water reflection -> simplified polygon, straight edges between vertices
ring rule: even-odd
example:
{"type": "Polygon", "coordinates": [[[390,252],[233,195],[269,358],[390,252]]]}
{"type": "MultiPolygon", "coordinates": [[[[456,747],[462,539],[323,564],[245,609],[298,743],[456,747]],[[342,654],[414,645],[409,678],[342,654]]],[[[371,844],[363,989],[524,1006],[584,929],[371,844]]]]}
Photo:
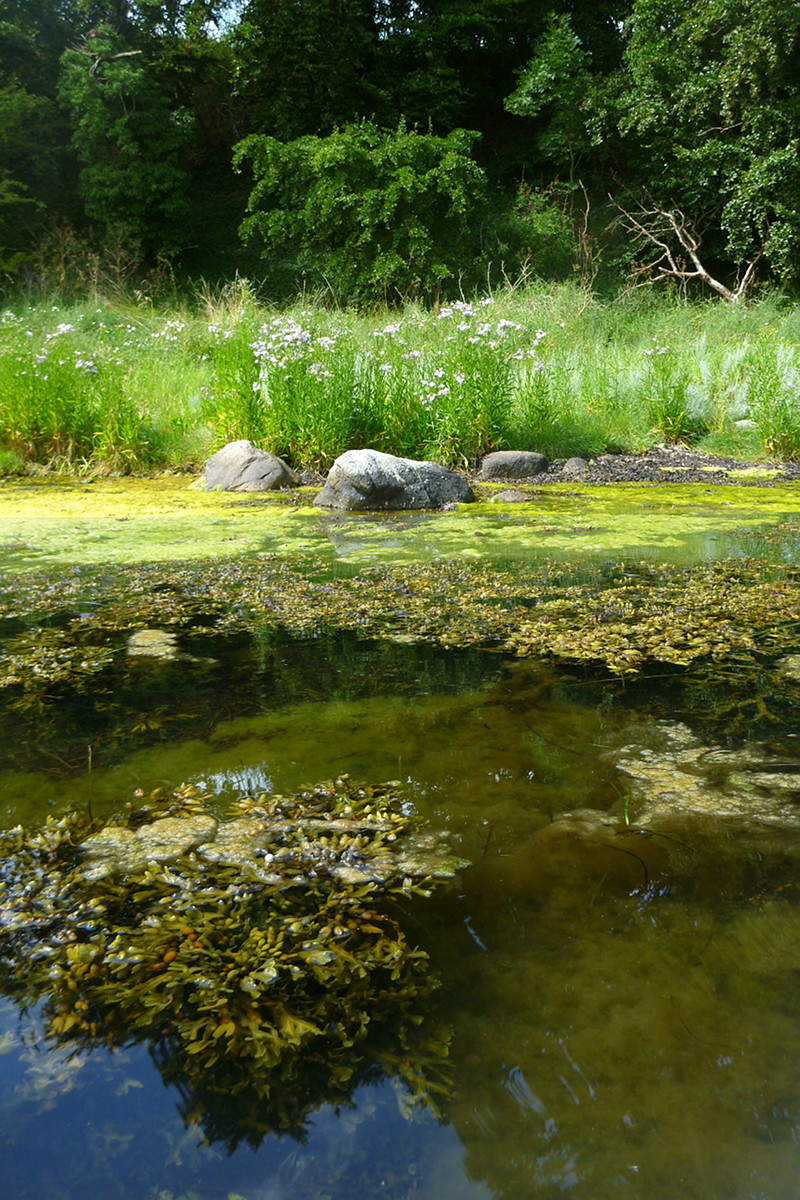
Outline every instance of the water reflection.
{"type": "MultiPolygon", "coordinates": [[[[477,655],[468,661],[440,654],[417,690],[425,652],[414,648],[405,675],[398,647],[389,658],[352,657],[345,673],[332,656],[309,657],[287,684],[292,654],[279,646],[263,659],[271,686],[240,669],[236,686],[256,696],[210,720],[207,706],[186,738],[165,737],[132,754],[115,744],[91,775],[96,804],[107,810],[138,786],[195,779],[213,791],[220,812],[236,794],[294,788],[344,771],[363,779],[401,778],[408,799],[429,821],[446,826],[472,864],[445,895],[404,905],[398,919],[428,953],[441,985],[429,1016],[450,1028],[451,1091],[442,1100],[442,1120],[413,1104],[401,1079],[357,1069],[348,1092],[330,1094],[325,1078],[297,1079],[308,1106],[303,1142],[258,1129],[258,1106],[206,1095],[170,1069],[169,1046],[122,1042],[111,1051],[48,1046],[35,1009],[24,1015],[6,1007],[0,1037],[0,1134],[11,1195],[76,1200],[88,1194],[146,1200],[372,1200],[525,1200],[569,1195],[577,1200],[711,1198],[791,1200],[800,1163],[800,992],[800,850],[782,825],[684,810],[661,824],[643,825],[616,761],[620,747],[636,744],[655,754],[666,741],[663,725],[620,705],[576,702],[584,683],[477,655]],[[212,1119],[203,1127],[195,1122],[199,1104],[212,1119]],[[331,681],[336,699],[315,698],[331,681]],[[257,1153],[242,1144],[250,1127],[257,1153]]],[[[29,764],[25,774],[7,777],[6,804],[29,816],[46,799],[57,811],[85,794],[86,774],[36,777],[29,764]]],[[[700,781],[704,789],[745,788],[735,766],[715,762],[700,781]]],[[[778,742],[792,733],[790,704],[773,735],[778,742]]],[[[661,710],[671,708],[666,689],[657,698],[661,710]]],[[[176,710],[192,699],[181,692],[176,710]]]]}

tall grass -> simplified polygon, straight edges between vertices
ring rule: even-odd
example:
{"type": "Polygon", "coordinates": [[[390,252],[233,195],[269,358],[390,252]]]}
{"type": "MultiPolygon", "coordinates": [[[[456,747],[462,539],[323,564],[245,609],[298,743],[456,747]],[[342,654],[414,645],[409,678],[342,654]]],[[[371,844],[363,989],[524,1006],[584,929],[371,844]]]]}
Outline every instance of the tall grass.
{"type": "Polygon", "coordinates": [[[119,470],[196,469],[212,451],[231,439],[247,438],[301,466],[324,468],[343,450],[361,446],[468,467],[493,448],[538,449],[553,458],[646,448],[657,442],[683,442],[734,454],[800,458],[800,311],[772,297],[739,309],[717,304],[690,306],[671,301],[618,304],[599,302],[578,288],[513,290],[428,311],[412,306],[399,314],[366,316],[305,306],[278,312],[261,307],[246,282],[183,307],[155,308],[150,302],[8,308],[0,317],[0,472],[24,469],[26,464],[73,468],[83,465],[119,470]],[[736,426],[746,417],[756,430],[736,426]]]}

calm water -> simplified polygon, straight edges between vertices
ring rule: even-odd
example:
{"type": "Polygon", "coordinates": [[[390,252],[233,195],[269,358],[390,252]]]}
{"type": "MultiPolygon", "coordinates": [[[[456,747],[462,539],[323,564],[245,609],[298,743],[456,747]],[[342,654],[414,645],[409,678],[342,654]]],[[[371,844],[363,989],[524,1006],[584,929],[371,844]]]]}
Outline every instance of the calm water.
{"type": "MultiPolygon", "coordinates": [[[[321,1106],[309,1116],[304,1141],[267,1133],[256,1147],[204,1140],[184,1119],[181,1087],[162,1083],[157,1045],[95,1050],[47,1042],[35,1007],[23,1012],[9,998],[0,1002],[0,1144],[4,1196],[42,1200],[372,1200],[527,1200],[531,1197],[795,1200],[800,1184],[800,876],[796,828],[750,838],[731,822],[685,816],[655,837],[625,827],[627,780],[615,766],[621,746],[660,747],[663,713],[610,690],[597,689],[489,654],[343,642],[298,644],[277,639],[254,654],[247,644],[208,645],[206,661],[128,660],[112,711],[93,715],[78,696],[64,716],[64,735],[34,723],[27,743],[15,718],[3,726],[6,769],[1,776],[3,824],[32,823],[90,799],[96,814],[116,810],[135,790],[194,781],[209,791],[220,814],[241,794],[291,790],[344,772],[366,781],[401,779],[409,800],[434,828],[445,828],[471,866],[434,898],[410,903],[401,918],[442,982],[427,1019],[449,1030],[451,1086],[438,1119],[393,1080],[377,1076],[358,1085],[346,1107],[321,1106]],[[83,758],[91,726],[92,774],[83,758]]],[[[224,1114],[229,1129],[237,1126],[235,1097],[224,1114]]]]}

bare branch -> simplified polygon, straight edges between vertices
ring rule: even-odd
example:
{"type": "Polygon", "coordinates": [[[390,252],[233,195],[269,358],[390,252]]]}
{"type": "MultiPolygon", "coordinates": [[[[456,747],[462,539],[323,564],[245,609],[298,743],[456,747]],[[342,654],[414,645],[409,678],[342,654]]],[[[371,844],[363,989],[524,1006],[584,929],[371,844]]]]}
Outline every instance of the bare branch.
{"type": "Polygon", "coordinates": [[[636,265],[632,273],[634,277],[646,276],[638,286],[661,279],[672,278],[684,284],[692,280],[698,280],[730,302],[735,303],[745,295],[752,285],[763,251],[760,247],[742,266],[735,288],[729,287],[711,274],[700,257],[701,240],[690,221],[680,210],[671,211],[651,202],[651,208],[640,203],[634,211],[624,208],[614,197],[609,197],[619,213],[618,221],[635,241],[650,249],[648,261],[636,265]]]}

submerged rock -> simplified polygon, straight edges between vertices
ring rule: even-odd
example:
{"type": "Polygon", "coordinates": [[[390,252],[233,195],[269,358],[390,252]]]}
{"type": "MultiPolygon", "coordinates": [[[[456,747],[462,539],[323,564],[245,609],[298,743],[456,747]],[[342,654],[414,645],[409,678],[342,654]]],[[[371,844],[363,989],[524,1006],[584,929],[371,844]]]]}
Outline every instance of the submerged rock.
{"type": "Polygon", "coordinates": [[[452,851],[446,834],[412,829],[410,819],[402,812],[392,785],[379,785],[366,791],[352,788],[342,779],[292,800],[271,800],[264,808],[260,802],[244,801],[242,814],[222,822],[198,806],[204,802],[191,785],[178,791],[172,801],[189,809],[132,828],[111,823],[82,842],[84,880],[100,880],[110,876],[132,879],[156,864],[174,863],[176,870],[186,869],[185,857],[191,853],[191,870],[197,874],[212,866],[235,868],[243,878],[257,879],[262,884],[293,886],[328,877],[345,884],[370,884],[380,888],[396,884],[447,879],[468,863],[452,851]]]}
{"type": "Polygon", "coordinates": [[[632,811],[638,827],[656,826],[665,818],[691,814],[726,819],[741,825],[754,827],[767,825],[798,829],[800,825],[800,809],[797,803],[800,787],[798,776],[790,770],[783,771],[780,764],[766,758],[758,747],[727,750],[710,747],[701,741],[683,724],[663,722],[655,726],[659,747],[627,746],[620,753],[616,766],[631,781],[632,811]]]}
{"type": "Polygon", "coordinates": [[[461,476],[437,463],[400,458],[373,450],[349,450],[337,458],[328,474],[325,485],[314,501],[317,506],[354,511],[374,511],[416,509],[440,509],[452,504],[473,502],[475,498],[469,486],[461,476]]]}
{"type": "Polygon", "coordinates": [[[280,458],[255,446],[249,440],[240,440],[227,444],[207,461],[201,486],[208,490],[216,489],[241,492],[257,492],[298,487],[301,481],[287,464],[280,458]]]}
{"type": "Polygon", "coordinates": [[[547,469],[548,463],[546,456],[538,452],[509,450],[492,452],[484,457],[481,464],[480,478],[489,480],[504,479],[523,479],[542,474],[547,469]]]}
{"type": "Polygon", "coordinates": [[[177,642],[177,637],[175,633],[156,628],[149,628],[134,632],[127,640],[127,652],[129,656],[140,656],[173,661],[178,658],[180,653],[177,642]]]}
{"type": "Polygon", "coordinates": [[[523,492],[517,489],[505,489],[490,496],[490,502],[495,503],[520,503],[533,501],[536,497],[530,493],[523,492]]]}

